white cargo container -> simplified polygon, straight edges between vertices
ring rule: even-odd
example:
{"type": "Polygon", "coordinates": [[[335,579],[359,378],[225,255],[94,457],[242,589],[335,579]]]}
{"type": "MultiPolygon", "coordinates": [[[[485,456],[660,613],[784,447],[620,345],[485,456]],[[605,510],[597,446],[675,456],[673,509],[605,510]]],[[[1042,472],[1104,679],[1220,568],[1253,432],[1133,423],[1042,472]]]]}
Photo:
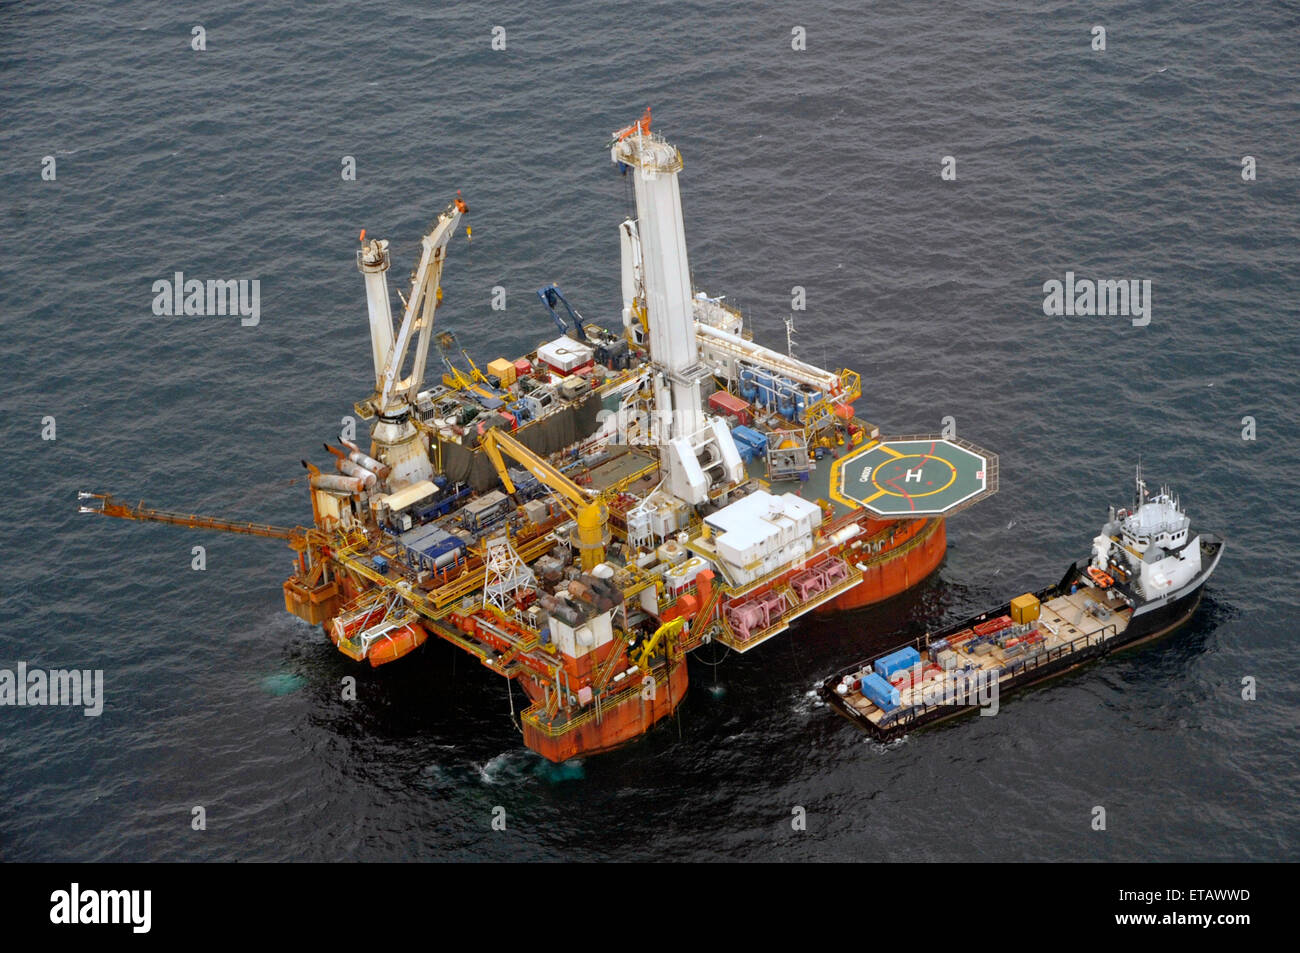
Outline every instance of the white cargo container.
{"type": "Polygon", "coordinates": [[[701,572],[709,567],[708,562],[701,557],[695,556],[667,570],[664,574],[665,584],[675,592],[689,586],[701,572]]]}
{"type": "Polygon", "coordinates": [[[538,347],[537,358],[559,373],[568,373],[594,359],[594,350],[589,346],[566,336],[562,336],[538,347]]]}

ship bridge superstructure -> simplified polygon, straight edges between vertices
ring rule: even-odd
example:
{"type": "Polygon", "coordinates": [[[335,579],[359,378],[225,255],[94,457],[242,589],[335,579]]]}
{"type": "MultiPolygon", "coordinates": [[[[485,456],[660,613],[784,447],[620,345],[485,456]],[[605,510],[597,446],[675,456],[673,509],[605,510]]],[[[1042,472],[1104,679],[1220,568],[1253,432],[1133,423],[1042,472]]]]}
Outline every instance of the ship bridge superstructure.
{"type": "Polygon", "coordinates": [[[1133,510],[1116,510],[1112,507],[1108,521],[1094,540],[1091,570],[1113,579],[1137,599],[1149,600],[1180,589],[1202,571],[1201,536],[1191,534],[1191,521],[1170,489],[1164,486],[1155,496],[1150,497],[1139,466],[1137,471],[1133,510]]]}
{"type": "Polygon", "coordinates": [[[1191,521],[1182,511],[1177,501],[1167,492],[1162,492],[1143,504],[1121,522],[1121,531],[1125,544],[1139,553],[1145,553],[1151,548],[1174,550],[1186,544],[1191,521]]]}

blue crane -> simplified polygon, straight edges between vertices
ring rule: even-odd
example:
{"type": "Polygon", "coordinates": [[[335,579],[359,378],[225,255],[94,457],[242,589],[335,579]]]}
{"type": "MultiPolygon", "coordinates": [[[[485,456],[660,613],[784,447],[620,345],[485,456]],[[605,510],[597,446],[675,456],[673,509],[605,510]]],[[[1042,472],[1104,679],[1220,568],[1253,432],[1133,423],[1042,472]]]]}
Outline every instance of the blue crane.
{"type": "Polygon", "coordinates": [[[584,328],[581,314],[572,307],[558,287],[553,283],[537,291],[538,296],[549,311],[562,334],[568,334],[568,328],[563,317],[557,310],[557,304],[562,304],[568,313],[579,340],[587,343],[588,339],[584,328]]]}

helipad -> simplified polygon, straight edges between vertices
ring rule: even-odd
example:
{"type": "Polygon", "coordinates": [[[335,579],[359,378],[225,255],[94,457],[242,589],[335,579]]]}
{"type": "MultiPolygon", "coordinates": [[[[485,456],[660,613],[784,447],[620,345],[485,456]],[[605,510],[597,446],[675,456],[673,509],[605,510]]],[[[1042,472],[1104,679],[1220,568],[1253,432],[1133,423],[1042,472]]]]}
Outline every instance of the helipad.
{"type": "Polygon", "coordinates": [[[886,438],[867,444],[832,464],[829,489],[833,499],[844,505],[864,508],[879,515],[893,517],[949,514],[997,491],[998,466],[996,455],[958,438],[921,437],[917,438],[886,438]]]}

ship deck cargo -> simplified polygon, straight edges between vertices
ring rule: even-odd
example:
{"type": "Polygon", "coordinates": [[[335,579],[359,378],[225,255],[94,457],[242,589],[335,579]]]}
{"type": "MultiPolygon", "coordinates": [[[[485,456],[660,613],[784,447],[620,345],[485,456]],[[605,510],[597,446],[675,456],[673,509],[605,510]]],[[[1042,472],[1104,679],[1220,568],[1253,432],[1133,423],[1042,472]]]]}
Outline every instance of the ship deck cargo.
{"type": "Polygon", "coordinates": [[[831,707],[876,740],[889,741],[925,726],[981,710],[996,715],[1002,699],[1023,688],[1067,673],[1117,650],[1156,638],[1186,622],[1200,601],[1202,586],[1221,558],[1223,541],[1204,532],[1194,544],[1198,573],[1183,589],[1169,597],[1146,595],[1133,587],[1102,578],[1084,560],[1070,566],[1060,582],[1037,592],[1021,595],[1000,607],[931,632],[909,647],[847,667],[825,679],[818,688],[831,707]],[[896,672],[898,700],[882,699],[875,681],[896,672]],[[910,655],[911,668],[899,663],[910,655]]]}

